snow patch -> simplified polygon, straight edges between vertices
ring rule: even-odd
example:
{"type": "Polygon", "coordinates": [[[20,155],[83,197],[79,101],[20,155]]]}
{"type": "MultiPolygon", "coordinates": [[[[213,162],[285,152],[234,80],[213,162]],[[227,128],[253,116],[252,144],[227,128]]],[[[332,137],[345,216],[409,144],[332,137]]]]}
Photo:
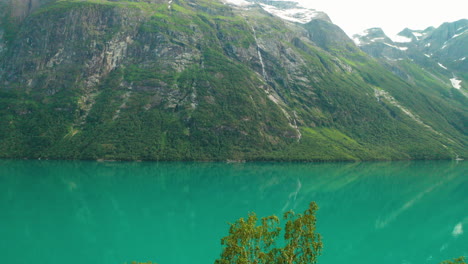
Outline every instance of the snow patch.
{"type": "Polygon", "coordinates": [[[359,37],[358,36],[354,36],[356,37],[353,37],[353,40],[356,45],[359,46],[363,45],[363,43],[361,42],[359,37]]]}
{"type": "Polygon", "coordinates": [[[369,31],[371,30],[367,29],[365,30],[364,30],[356,34],[356,35],[361,36],[366,36],[371,32],[369,31]]]}
{"type": "Polygon", "coordinates": [[[263,9],[271,14],[272,14],[285,20],[298,23],[305,24],[309,22],[318,16],[320,13],[314,10],[303,8],[293,8],[285,10],[280,9],[274,6],[264,4],[260,4],[263,9]]]}
{"type": "Polygon", "coordinates": [[[468,32],[468,31],[464,31],[464,32],[457,34],[456,34],[451,38],[453,39],[458,37],[464,34],[464,33],[468,32]]]}
{"type": "Polygon", "coordinates": [[[452,86],[456,89],[461,89],[461,82],[463,81],[456,79],[458,78],[453,78],[451,79],[450,79],[452,86]]]}
{"type": "Polygon", "coordinates": [[[251,5],[253,4],[249,2],[244,0],[224,0],[226,3],[238,6],[246,6],[251,5]]]}
{"type": "Polygon", "coordinates": [[[384,44],[390,47],[394,48],[399,49],[399,47],[391,44],[387,43],[384,42],[384,44]]]}
{"type": "Polygon", "coordinates": [[[459,61],[463,61],[467,58],[465,57],[461,58],[460,57],[459,61]]]}
{"type": "Polygon", "coordinates": [[[378,38],[374,38],[369,41],[374,42],[381,40],[385,40],[385,37],[376,37],[378,38]]]}
{"type": "Polygon", "coordinates": [[[413,34],[417,39],[418,40],[424,36],[424,34],[417,32],[412,32],[413,34]]]}
{"type": "Polygon", "coordinates": [[[442,68],[446,70],[447,70],[447,67],[446,67],[439,62],[438,65],[442,68]]]}
{"type": "Polygon", "coordinates": [[[387,43],[384,42],[384,44],[390,47],[404,51],[405,51],[409,48],[407,47],[401,47],[397,46],[387,43]]]}
{"type": "Polygon", "coordinates": [[[385,59],[391,61],[401,61],[405,59],[403,58],[396,58],[396,59],[388,57],[389,56],[384,56],[385,59]]]}
{"type": "Polygon", "coordinates": [[[431,58],[431,55],[427,54],[424,54],[426,57],[431,58]]]}
{"type": "Polygon", "coordinates": [[[428,43],[424,46],[426,47],[430,47],[431,45],[431,43],[428,43]]]}
{"type": "Polygon", "coordinates": [[[403,43],[407,43],[412,42],[412,39],[411,38],[399,35],[396,35],[391,38],[394,42],[403,43]]]}

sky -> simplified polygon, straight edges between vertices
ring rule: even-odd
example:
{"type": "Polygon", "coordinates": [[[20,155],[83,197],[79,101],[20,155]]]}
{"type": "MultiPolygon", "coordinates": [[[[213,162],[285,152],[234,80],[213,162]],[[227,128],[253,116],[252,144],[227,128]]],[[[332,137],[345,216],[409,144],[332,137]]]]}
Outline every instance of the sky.
{"type": "Polygon", "coordinates": [[[339,26],[350,36],[372,27],[381,27],[387,35],[391,37],[407,27],[414,30],[424,29],[430,26],[438,27],[444,22],[452,22],[464,18],[468,19],[468,1],[464,0],[390,0],[383,1],[368,0],[295,0],[305,6],[327,13],[333,22],[339,26]]]}

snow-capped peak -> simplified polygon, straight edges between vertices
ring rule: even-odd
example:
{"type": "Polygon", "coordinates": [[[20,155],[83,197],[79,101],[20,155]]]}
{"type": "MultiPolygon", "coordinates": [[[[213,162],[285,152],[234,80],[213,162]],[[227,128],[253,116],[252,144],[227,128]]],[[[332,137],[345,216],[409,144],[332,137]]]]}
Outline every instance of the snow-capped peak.
{"type": "Polygon", "coordinates": [[[314,19],[320,16],[320,12],[298,6],[297,8],[285,9],[281,9],[271,5],[264,4],[260,4],[264,10],[268,12],[285,20],[304,24],[309,22],[314,19]]]}
{"type": "Polygon", "coordinates": [[[360,46],[369,44],[377,42],[379,43],[382,42],[391,42],[391,40],[385,35],[384,31],[380,28],[370,28],[358,34],[353,35],[353,39],[356,44],[360,46]]]}
{"type": "Polygon", "coordinates": [[[320,19],[329,20],[328,16],[324,13],[319,11],[302,6],[301,4],[295,1],[271,0],[223,0],[225,3],[239,7],[245,8],[250,7],[257,4],[263,9],[267,12],[273,15],[288,21],[305,24],[315,19],[320,19]]]}

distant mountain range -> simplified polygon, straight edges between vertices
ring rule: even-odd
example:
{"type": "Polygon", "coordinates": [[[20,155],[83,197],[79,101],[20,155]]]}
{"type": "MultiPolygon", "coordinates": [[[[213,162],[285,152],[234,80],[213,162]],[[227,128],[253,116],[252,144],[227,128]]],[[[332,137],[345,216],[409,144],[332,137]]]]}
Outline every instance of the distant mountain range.
{"type": "MultiPolygon", "coordinates": [[[[434,74],[441,76],[442,80],[452,85],[452,87],[459,90],[466,95],[466,90],[462,89],[462,83],[468,76],[468,62],[466,58],[468,55],[468,20],[465,19],[451,23],[445,23],[438,28],[431,27],[424,30],[415,30],[405,29],[399,33],[397,37],[393,40],[386,36],[382,30],[378,28],[373,28],[366,31],[361,35],[354,35],[353,38],[358,46],[364,51],[375,58],[398,67],[398,61],[405,61],[410,60],[424,69],[430,70],[434,74]]],[[[410,76],[406,75],[401,77],[407,78],[410,76]]]]}
{"type": "Polygon", "coordinates": [[[467,157],[468,86],[467,53],[467,19],[420,31],[405,29],[393,41],[379,29],[371,29],[351,39],[322,12],[305,8],[289,1],[205,0],[0,0],[0,157],[64,159],[241,161],[246,160],[311,161],[423,159],[450,159],[467,157]]]}

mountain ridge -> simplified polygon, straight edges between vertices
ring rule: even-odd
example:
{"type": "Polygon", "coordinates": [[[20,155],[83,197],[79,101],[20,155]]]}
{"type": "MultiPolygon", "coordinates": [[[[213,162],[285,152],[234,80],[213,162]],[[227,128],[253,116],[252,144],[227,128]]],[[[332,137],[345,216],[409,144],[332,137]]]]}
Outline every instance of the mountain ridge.
{"type": "Polygon", "coordinates": [[[238,9],[217,1],[173,1],[62,1],[45,3],[21,21],[4,18],[0,28],[10,32],[4,48],[0,53],[0,84],[1,100],[0,157],[29,158],[167,160],[289,160],[300,161],[398,159],[433,159],[466,157],[466,132],[463,125],[466,115],[463,96],[440,83],[437,79],[412,64],[406,66],[424,76],[413,82],[407,69],[400,76],[386,64],[370,57],[360,50],[341,29],[326,19],[315,19],[306,23],[296,23],[282,19],[261,8],[238,9]],[[426,89],[431,83],[438,83],[433,88],[426,89]]]}
{"type": "Polygon", "coordinates": [[[467,97],[466,86],[462,84],[466,82],[466,73],[468,69],[468,65],[465,61],[466,53],[466,46],[468,43],[468,19],[463,19],[450,23],[444,23],[438,28],[430,27],[424,30],[412,30],[407,28],[401,31],[394,40],[388,37],[382,30],[377,28],[366,31],[362,34],[357,34],[353,36],[355,42],[364,51],[375,58],[387,61],[410,60],[425,69],[431,68],[432,74],[444,75],[444,82],[451,84],[453,88],[460,90],[467,97]],[[378,32],[378,37],[374,36],[372,32],[378,32]]]}

